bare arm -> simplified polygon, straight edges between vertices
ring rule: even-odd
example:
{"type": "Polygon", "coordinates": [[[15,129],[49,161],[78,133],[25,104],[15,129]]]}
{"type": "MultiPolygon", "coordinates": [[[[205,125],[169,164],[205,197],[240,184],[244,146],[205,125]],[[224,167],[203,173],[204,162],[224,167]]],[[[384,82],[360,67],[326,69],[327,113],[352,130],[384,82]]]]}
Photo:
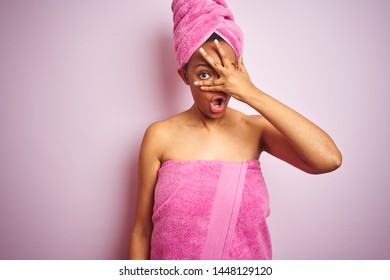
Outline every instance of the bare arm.
{"type": "Polygon", "coordinates": [[[298,113],[261,91],[254,88],[251,96],[248,96],[248,104],[260,113],[265,119],[263,119],[263,129],[262,146],[263,150],[281,159],[306,172],[314,174],[329,172],[338,168],[341,164],[342,155],[329,135],[316,125],[298,113]]]}
{"type": "Polygon", "coordinates": [[[216,63],[215,60],[202,49],[200,51],[204,58],[214,69],[220,76],[218,80],[212,80],[196,81],[195,85],[206,91],[222,91],[247,104],[259,112],[263,117],[263,129],[262,146],[264,150],[306,172],[315,174],[329,172],[339,167],[341,164],[342,157],[340,152],[330,136],[317,126],[306,118],[260,90],[253,85],[243,64],[242,57],[239,57],[235,65],[228,59],[220,43],[214,42],[221,60],[221,64],[216,63]]]}
{"type": "Polygon", "coordinates": [[[160,166],[160,162],[158,154],[158,142],[155,134],[155,130],[152,126],[147,129],[142,142],[139,159],[139,168],[137,202],[135,218],[132,232],[130,242],[129,259],[150,259],[150,241],[153,228],[152,221],[152,215],[154,199],[154,190],[157,179],[157,174],[160,166]]]}

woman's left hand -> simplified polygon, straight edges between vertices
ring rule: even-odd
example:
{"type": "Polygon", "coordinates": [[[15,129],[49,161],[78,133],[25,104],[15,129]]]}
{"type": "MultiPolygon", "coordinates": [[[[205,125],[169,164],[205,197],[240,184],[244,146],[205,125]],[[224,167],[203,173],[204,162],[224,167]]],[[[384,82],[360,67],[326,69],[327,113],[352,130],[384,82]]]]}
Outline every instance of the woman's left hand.
{"type": "Polygon", "coordinates": [[[235,64],[227,57],[221,44],[215,41],[219,57],[221,61],[220,64],[200,47],[200,52],[205,60],[214,70],[219,75],[218,79],[209,79],[201,81],[195,81],[194,86],[200,86],[203,91],[217,91],[226,93],[254,108],[258,113],[264,117],[261,120],[263,129],[262,136],[262,149],[304,171],[314,174],[329,172],[334,170],[340,166],[342,159],[341,153],[329,135],[309,120],[272,97],[258,89],[254,85],[251,81],[242,61],[242,56],[240,56],[235,64]]]}
{"type": "Polygon", "coordinates": [[[217,63],[214,58],[207,53],[203,48],[198,49],[206,61],[214,70],[219,75],[218,79],[203,81],[195,81],[193,85],[199,86],[202,90],[212,92],[223,92],[234,97],[238,100],[245,102],[249,99],[249,94],[256,88],[251,81],[248,73],[243,63],[243,55],[239,56],[236,63],[232,63],[227,56],[223,48],[219,42],[216,39],[214,42],[219,56],[221,60],[221,64],[217,63]]]}

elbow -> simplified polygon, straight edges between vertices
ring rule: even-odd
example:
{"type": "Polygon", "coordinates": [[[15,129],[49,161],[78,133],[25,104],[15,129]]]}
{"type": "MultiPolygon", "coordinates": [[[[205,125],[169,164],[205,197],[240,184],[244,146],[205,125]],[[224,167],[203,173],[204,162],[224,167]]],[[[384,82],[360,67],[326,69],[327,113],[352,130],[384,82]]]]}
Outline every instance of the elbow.
{"type": "Polygon", "coordinates": [[[331,171],[333,171],[339,168],[342,164],[343,157],[341,151],[336,147],[334,151],[331,153],[330,158],[330,163],[331,171]]]}
{"type": "Polygon", "coordinates": [[[338,149],[338,151],[335,162],[335,168],[334,170],[338,169],[342,164],[343,157],[341,152],[338,149]]]}
{"type": "Polygon", "coordinates": [[[339,153],[336,155],[332,156],[332,157],[327,164],[328,165],[328,169],[325,173],[334,171],[339,168],[342,164],[342,155],[343,154],[339,153]]]}
{"type": "Polygon", "coordinates": [[[309,173],[314,174],[322,174],[331,172],[337,170],[342,164],[342,162],[343,158],[341,153],[337,148],[337,150],[333,152],[328,154],[323,160],[321,160],[319,165],[312,169],[309,173]]]}

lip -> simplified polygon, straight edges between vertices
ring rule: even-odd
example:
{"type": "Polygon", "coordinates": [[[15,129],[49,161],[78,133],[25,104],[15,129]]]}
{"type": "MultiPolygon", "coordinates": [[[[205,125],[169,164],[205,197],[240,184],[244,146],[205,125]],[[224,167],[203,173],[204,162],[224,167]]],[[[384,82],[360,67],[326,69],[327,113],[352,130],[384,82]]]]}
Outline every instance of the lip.
{"type": "Polygon", "coordinates": [[[228,98],[226,96],[222,95],[217,95],[213,97],[210,103],[210,108],[211,112],[216,113],[220,113],[227,109],[227,102],[228,98]]]}

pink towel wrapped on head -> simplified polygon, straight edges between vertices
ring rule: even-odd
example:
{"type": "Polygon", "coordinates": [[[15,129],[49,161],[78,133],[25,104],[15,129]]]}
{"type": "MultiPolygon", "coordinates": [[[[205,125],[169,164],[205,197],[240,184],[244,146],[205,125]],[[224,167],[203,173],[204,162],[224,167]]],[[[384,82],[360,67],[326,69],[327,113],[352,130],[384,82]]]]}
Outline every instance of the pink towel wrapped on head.
{"type": "Polygon", "coordinates": [[[172,5],[174,28],[174,45],[177,63],[181,68],[187,63],[194,52],[215,32],[233,47],[237,57],[241,55],[243,46],[243,35],[241,30],[238,25],[234,22],[234,18],[225,1],[226,0],[173,0],[172,5]]]}
{"type": "Polygon", "coordinates": [[[269,215],[269,203],[267,190],[258,160],[253,160],[246,162],[233,162],[206,160],[175,161],[170,160],[163,163],[159,171],[155,192],[155,202],[153,212],[153,230],[151,242],[151,259],[239,259],[243,260],[264,259],[271,259],[272,255],[270,237],[265,218],[269,215]]]}

